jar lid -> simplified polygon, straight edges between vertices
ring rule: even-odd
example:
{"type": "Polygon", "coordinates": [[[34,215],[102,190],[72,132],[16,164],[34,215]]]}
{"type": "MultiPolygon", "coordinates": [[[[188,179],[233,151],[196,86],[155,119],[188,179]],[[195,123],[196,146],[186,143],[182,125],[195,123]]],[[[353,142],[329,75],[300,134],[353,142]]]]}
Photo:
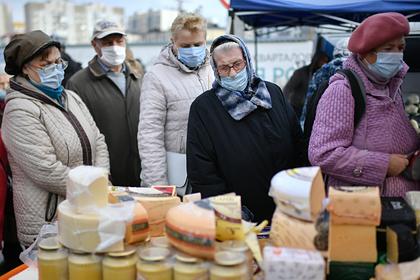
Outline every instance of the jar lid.
{"type": "Polygon", "coordinates": [[[247,245],[244,241],[236,240],[223,241],[220,247],[222,250],[238,252],[245,252],[249,250],[248,246],[247,245]]]}
{"type": "Polygon", "coordinates": [[[170,254],[170,250],[166,248],[158,247],[151,247],[147,248],[143,248],[143,249],[139,251],[139,257],[144,260],[147,261],[159,261],[163,260],[169,256],[170,254]]]}
{"type": "Polygon", "coordinates": [[[116,252],[110,252],[109,251],[108,256],[113,257],[126,257],[132,255],[136,252],[136,248],[132,247],[128,248],[125,249],[127,250],[116,252]]]}
{"type": "Polygon", "coordinates": [[[57,250],[61,248],[62,247],[60,243],[58,242],[57,237],[47,237],[49,238],[42,239],[38,245],[42,250],[57,250]]]}
{"type": "Polygon", "coordinates": [[[170,244],[166,236],[161,236],[159,237],[155,237],[151,239],[151,245],[155,247],[168,248],[170,248],[170,244]]]}
{"type": "Polygon", "coordinates": [[[178,261],[188,263],[195,263],[199,262],[199,259],[195,257],[185,254],[181,253],[177,253],[175,257],[178,261]]]}
{"type": "Polygon", "coordinates": [[[245,255],[242,254],[237,252],[227,251],[220,251],[215,254],[215,262],[220,265],[229,266],[237,265],[242,263],[246,261],[245,255]]]}

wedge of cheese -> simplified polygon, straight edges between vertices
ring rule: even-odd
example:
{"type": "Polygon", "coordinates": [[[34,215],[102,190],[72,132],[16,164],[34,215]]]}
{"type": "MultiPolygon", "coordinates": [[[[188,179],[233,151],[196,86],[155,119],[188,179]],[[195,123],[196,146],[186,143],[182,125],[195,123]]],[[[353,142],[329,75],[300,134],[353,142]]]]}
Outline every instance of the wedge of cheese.
{"type": "Polygon", "coordinates": [[[278,209],[274,213],[271,226],[270,237],[271,242],[276,246],[281,247],[285,247],[309,250],[316,250],[314,243],[314,239],[317,233],[315,227],[314,223],[301,220],[291,217],[285,214],[278,209]]]}
{"type": "Polygon", "coordinates": [[[173,196],[136,196],[135,199],[141,203],[141,204],[146,210],[148,214],[150,234],[150,236],[160,236],[164,235],[165,231],[165,219],[168,211],[172,208],[178,206],[181,202],[179,197],[173,196]]]}
{"type": "Polygon", "coordinates": [[[329,231],[329,241],[328,252],[330,261],[343,262],[364,262],[375,263],[377,259],[376,238],[376,226],[358,225],[350,225],[332,224],[330,220],[329,231]]]}
{"type": "Polygon", "coordinates": [[[242,224],[241,213],[241,197],[234,195],[219,195],[221,196],[210,197],[209,200],[212,207],[213,207],[216,219],[216,236],[217,240],[221,241],[232,240],[244,240],[245,236],[242,224]]]}
{"type": "Polygon", "coordinates": [[[95,212],[97,208],[102,208],[107,206],[108,200],[108,174],[106,170],[102,168],[91,166],[80,166],[70,170],[67,181],[66,192],[66,198],[76,213],[82,213],[95,212]]]}
{"type": "Polygon", "coordinates": [[[117,221],[114,222],[110,220],[106,220],[106,230],[111,230],[111,232],[105,232],[101,233],[101,217],[97,214],[79,214],[74,212],[68,200],[66,200],[58,205],[58,225],[59,241],[68,248],[75,250],[86,252],[111,252],[124,250],[124,245],[123,240],[124,234],[124,230],[123,230],[121,235],[121,225],[124,229],[124,224],[117,221]],[[113,228],[115,228],[115,232],[112,232],[113,228]],[[112,241],[116,239],[120,239],[117,241],[112,241]]]}
{"type": "Polygon", "coordinates": [[[330,213],[330,218],[333,224],[347,224],[370,225],[376,226],[380,224],[381,218],[381,203],[379,189],[378,187],[329,187],[329,203],[327,208],[330,213]]]}
{"type": "Polygon", "coordinates": [[[272,196],[278,208],[283,212],[296,218],[297,218],[309,221],[314,221],[321,210],[322,206],[322,202],[325,197],[325,188],[321,172],[319,167],[306,167],[282,171],[276,174],[272,179],[269,195],[272,196]]]}
{"type": "Polygon", "coordinates": [[[388,226],[386,230],[387,250],[387,257],[389,262],[396,263],[412,261],[418,257],[418,247],[412,233],[410,228],[403,224],[397,224],[388,226]]]}
{"type": "Polygon", "coordinates": [[[215,252],[216,222],[216,218],[213,210],[210,204],[209,200],[202,200],[195,202],[182,204],[169,210],[166,217],[166,233],[170,243],[179,250],[193,256],[202,258],[213,259],[215,252]]]}

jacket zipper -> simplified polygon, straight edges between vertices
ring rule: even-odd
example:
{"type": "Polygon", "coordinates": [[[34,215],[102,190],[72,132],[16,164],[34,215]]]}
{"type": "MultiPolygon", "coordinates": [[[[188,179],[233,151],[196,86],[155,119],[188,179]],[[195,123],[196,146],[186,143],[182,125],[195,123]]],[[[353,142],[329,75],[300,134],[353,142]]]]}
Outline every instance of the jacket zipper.
{"type": "Polygon", "coordinates": [[[201,86],[204,93],[206,90],[207,90],[204,84],[204,82],[199,74],[198,70],[196,73],[201,86]]]}

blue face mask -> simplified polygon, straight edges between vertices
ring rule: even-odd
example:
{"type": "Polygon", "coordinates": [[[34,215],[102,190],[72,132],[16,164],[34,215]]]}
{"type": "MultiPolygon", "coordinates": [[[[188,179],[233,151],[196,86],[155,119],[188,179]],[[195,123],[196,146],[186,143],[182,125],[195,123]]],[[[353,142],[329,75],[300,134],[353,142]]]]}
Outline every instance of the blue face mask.
{"type": "Polygon", "coordinates": [[[207,46],[203,45],[202,46],[187,48],[178,48],[178,59],[183,63],[189,67],[191,68],[195,68],[202,64],[204,61],[206,57],[206,47],[207,46]]]}
{"type": "Polygon", "coordinates": [[[32,82],[36,84],[44,86],[49,88],[56,89],[60,87],[62,82],[64,78],[64,74],[65,64],[64,67],[62,63],[58,64],[52,64],[42,68],[36,70],[38,74],[40,79],[40,83],[37,83],[33,81],[32,82]]]}
{"type": "Polygon", "coordinates": [[[2,89],[0,89],[0,101],[4,101],[6,94],[6,90],[2,89]]]}
{"type": "Polygon", "coordinates": [[[373,64],[368,64],[368,68],[374,73],[379,76],[385,79],[389,79],[393,77],[402,69],[403,65],[403,52],[377,52],[377,61],[373,64]]]}
{"type": "Polygon", "coordinates": [[[247,86],[248,82],[248,76],[246,66],[245,68],[235,75],[236,76],[230,77],[221,77],[221,86],[226,89],[233,91],[244,91],[247,86]]]}

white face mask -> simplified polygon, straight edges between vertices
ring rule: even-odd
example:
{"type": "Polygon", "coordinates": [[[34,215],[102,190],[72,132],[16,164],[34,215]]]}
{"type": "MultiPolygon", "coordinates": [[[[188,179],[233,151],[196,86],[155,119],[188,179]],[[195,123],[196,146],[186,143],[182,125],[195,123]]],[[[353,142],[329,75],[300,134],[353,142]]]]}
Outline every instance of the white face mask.
{"type": "Polygon", "coordinates": [[[126,48],[121,46],[117,46],[115,45],[113,46],[105,47],[101,48],[102,56],[100,57],[102,61],[103,61],[111,66],[116,66],[120,65],[124,62],[126,55],[126,48]]]}

